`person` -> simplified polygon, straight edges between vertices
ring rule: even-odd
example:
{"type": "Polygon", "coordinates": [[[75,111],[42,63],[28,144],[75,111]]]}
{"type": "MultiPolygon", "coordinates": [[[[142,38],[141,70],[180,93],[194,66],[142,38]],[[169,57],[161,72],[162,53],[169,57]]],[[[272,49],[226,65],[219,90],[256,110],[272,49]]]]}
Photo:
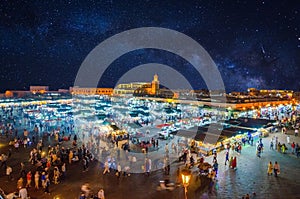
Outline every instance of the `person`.
{"type": "Polygon", "coordinates": [[[76,155],[72,158],[72,162],[78,162],[79,160],[79,159],[78,155],[76,155]]]}
{"type": "Polygon", "coordinates": [[[226,153],[225,164],[226,166],[227,160],[229,163],[229,151],[227,149],[226,153]]]}
{"type": "Polygon", "coordinates": [[[262,142],[262,138],[260,138],[260,144],[259,144],[261,149],[261,153],[263,153],[264,147],[263,143],[262,142]]]}
{"type": "Polygon", "coordinates": [[[103,188],[102,190],[101,188],[98,192],[98,199],[105,199],[104,192],[103,188]]]}
{"type": "Polygon", "coordinates": [[[295,152],[295,146],[296,146],[294,142],[291,144],[292,151],[293,155],[295,152]]]}
{"type": "Polygon", "coordinates": [[[130,167],[129,166],[125,166],[124,169],[123,176],[125,177],[130,176],[130,172],[129,174],[130,170],[130,167]]]}
{"type": "Polygon", "coordinates": [[[256,147],[257,149],[258,147],[259,145],[260,147],[260,142],[258,141],[257,140],[256,147]]]}
{"type": "Polygon", "coordinates": [[[274,147],[273,140],[271,140],[270,145],[270,149],[273,150],[273,145],[274,147]]]}
{"type": "Polygon", "coordinates": [[[86,158],[83,158],[82,161],[83,168],[83,172],[87,171],[87,162],[86,158]]]}
{"type": "Polygon", "coordinates": [[[246,199],[250,199],[250,195],[247,193],[244,198],[246,199]]]}
{"type": "Polygon", "coordinates": [[[216,176],[216,172],[214,168],[213,168],[208,175],[208,178],[212,178],[210,179],[215,180],[216,176]]]}
{"type": "Polygon", "coordinates": [[[62,176],[62,180],[64,180],[66,176],[66,165],[64,162],[63,165],[61,167],[62,176]]]}
{"type": "Polygon", "coordinates": [[[69,164],[73,163],[72,162],[73,156],[73,152],[74,151],[70,150],[69,155],[69,164]]]}
{"type": "Polygon", "coordinates": [[[217,161],[217,155],[216,151],[213,151],[213,163],[217,161]]]}
{"type": "Polygon", "coordinates": [[[168,174],[167,175],[168,170],[167,167],[168,162],[167,157],[165,157],[163,163],[164,172],[167,176],[168,174]]]}
{"type": "Polygon", "coordinates": [[[243,146],[245,146],[246,140],[244,136],[242,139],[243,146]]]}
{"type": "Polygon", "coordinates": [[[6,169],[6,174],[8,178],[8,181],[11,181],[12,179],[11,174],[12,172],[12,168],[9,166],[7,166],[6,169]]]}
{"type": "Polygon", "coordinates": [[[27,182],[26,187],[31,187],[31,183],[32,175],[30,170],[29,173],[28,171],[26,178],[27,176],[27,182]]]}
{"type": "Polygon", "coordinates": [[[75,134],[73,138],[74,141],[77,142],[77,135],[75,134]]]}
{"type": "Polygon", "coordinates": [[[110,173],[108,160],[106,160],[104,166],[103,176],[106,172],[110,173]]]}
{"type": "Polygon", "coordinates": [[[215,174],[218,174],[218,164],[216,160],[213,165],[213,168],[215,172],[215,174]]]}
{"type": "Polygon", "coordinates": [[[1,169],[3,167],[5,170],[7,166],[6,161],[7,163],[8,156],[4,155],[6,154],[1,154],[0,159],[1,157],[0,161],[1,159],[1,169]]]}
{"type": "Polygon", "coordinates": [[[146,175],[148,175],[149,177],[151,170],[151,159],[150,158],[146,158],[144,167],[145,169],[146,175]]]}
{"type": "Polygon", "coordinates": [[[122,170],[121,171],[121,167],[120,163],[118,163],[116,175],[119,179],[120,178],[122,170]]]}
{"type": "Polygon", "coordinates": [[[18,153],[19,151],[19,142],[17,140],[14,144],[15,149],[18,153]]]}
{"type": "Polygon", "coordinates": [[[268,165],[268,169],[267,173],[268,175],[272,175],[273,171],[273,165],[271,161],[270,161],[268,165]]]}
{"type": "Polygon", "coordinates": [[[194,165],[194,160],[193,155],[191,155],[190,160],[190,167],[193,167],[194,165]]]}
{"type": "Polygon", "coordinates": [[[165,153],[168,154],[169,152],[168,143],[166,143],[165,148],[165,153]]]}
{"type": "Polygon", "coordinates": [[[234,153],[235,146],[234,142],[231,146],[232,153],[233,151],[234,153]]]}
{"type": "Polygon", "coordinates": [[[276,135],[275,140],[275,150],[279,150],[277,149],[278,147],[278,137],[276,135]]]}
{"type": "Polygon", "coordinates": [[[42,186],[45,190],[45,188],[46,184],[45,186],[46,177],[46,173],[44,172],[42,172],[41,178],[42,186]]]}
{"type": "Polygon", "coordinates": [[[35,189],[39,189],[39,178],[40,176],[38,171],[36,171],[34,176],[35,188],[35,189]]]}
{"type": "Polygon", "coordinates": [[[284,126],[282,129],[282,133],[285,134],[286,134],[286,128],[284,126]]]}
{"type": "Polygon", "coordinates": [[[23,178],[22,177],[18,179],[20,180],[17,181],[17,188],[20,189],[18,188],[23,187],[23,178]]]}
{"type": "Polygon", "coordinates": [[[172,151],[172,153],[176,153],[175,146],[174,142],[173,141],[171,145],[172,151]]]}
{"type": "Polygon", "coordinates": [[[135,164],[136,162],[137,161],[135,156],[132,156],[132,164],[135,164]]]}
{"type": "Polygon", "coordinates": [[[240,143],[237,148],[238,150],[237,149],[238,154],[241,154],[242,147],[240,143]]]}
{"type": "Polygon", "coordinates": [[[232,169],[236,169],[237,165],[237,161],[236,157],[234,157],[232,163],[232,169]]]}
{"type": "Polygon", "coordinates": [[[89,198],[90,197],[91,189],[89,184],[87,183],[86,183],[81,186],[81,190],[84,194],[85,198],[89,198]]]}
{"type": "Polygon", "coordinates": [[[260,159],[261,157],[261,146],[259,144],[257,147],[257,155],[260,159]]]}
{"type": "Polygon", "coordinates": [[[80,199],[86,199],[84,192],[83,194],[82,192],[79,198],[80,199]]]}
{"type": "Polygon", "coordinates": [[[275,161],[274,168],[274,176],[277,177],[280,172],[280,167],[277,161],[275,161]]]}
{"type": "Polygon", "coordinates": [[[290,144],[290,136],[288,134],[287,139],[287,144],[290,144]]]}
{"type": "Polygon", "coordinates": [[[45,184],[45,188],[44,193],[46,194],[47,192],[50,196],[49,186],[50,188],[50,181],[48,175],[46,177],[45,184]]]}
{"type": "Polygon", "coordinates": [[[19,193],[19,198],[22,199],[28,199],[28,193],[26,188],[25,187],[21,187],[23,188],[20,188],[19,193]]]}
{"type": "Polygon", "coordinates": [[[54,180],[54,184],[58,184],[59,182],[59,178],[60,174],[59,170],[57,166],[55,166],[54,169],[54,174],[53,172],[54,176],[53,174],[54,180]]]}
{"type": "Polygon", "coordinates": [[[282,153],[285,154],[286,148],[285,144],[282,144],[281,149],[282,153]]]}
{"type": "Polygon", "coordinates": [[[281,144],[282,143],[278,142],[277,147],[277,151],[280,152],[281,152],[281,144]]]}
{"type": "Polygon", "coordinates": [[[297,158],[300,156],[299,144],[297,143],[295,147],[295,151],[297,158]]]}

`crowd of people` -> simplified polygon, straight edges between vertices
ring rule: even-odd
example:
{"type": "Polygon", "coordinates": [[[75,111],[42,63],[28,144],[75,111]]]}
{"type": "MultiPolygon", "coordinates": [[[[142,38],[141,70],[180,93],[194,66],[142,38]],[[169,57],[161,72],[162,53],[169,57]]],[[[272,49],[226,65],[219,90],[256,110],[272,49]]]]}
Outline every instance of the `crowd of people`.
{"type": "MultiPolygon", "coordinates": [[[[197,166],[199,173],[205,173],[213,182],[217,178],[219,169],[218,154],[214,151],[213,160],[210,164],[205,163],[203,155],[199,162],[187,146],[181,146],[177,143],[173,142],[164,146],[165,151],[165,155],[162,161],[150,158],[147,154],[148,149],[143,156],[137,157],[129,153],[127,149],[123,150],[118,145],[119,140],[113,137],[97,135],[97,131],[92,130],[87,131],[84,127],[77,129],[73,125],[66,122],[60,124],[53,128],[43,124],[37,125],[29,118],[24,116],[21,108],[11,108],[9,109],[2,109],[1,115],[0,135],[9,141],[10,148],[6,153],[2,153],[0,157],[1,164],[0,167],[7,177],[7,181],[17,180],[16,189],[22,199],[26,199],[28,195],[28,190],[37,190],[42,189],[45,194],[50,194],[52,183],[54,187],[67,179],[67,167],[72,164],[79,163],[82,167],[82,172],[88,172],[90,164],[97,158],[101,158],[104,163],[100,165],[103,170],[102,175],[106,175],[112,171],[116,174],[116,178],[129,177],[132,171],[139,171],[149,176],[154,168],[161,168],[165,175],[170,175],[170,163],[169,154],[173,153],[178,155],[180,160],[191,169],[197,166]],[[24,149],[30,151],[28,155],[28,162],[22,162],[18,165],[9,165],[8,161],[14,153],[19,153],[24,149]],[[66,147],[61,143],[65,141],[69,141],[66,147]],[[142,162],[142,166],[139,169],[137,162],[142,162]],[[106,146],[102,147],[101,142],[105,142],[106,146]],[[78,142],[79,138],[83,143],[78,142]],[[78,131],[80,133],[77,138],[78,131]]],[[[225,165],[234,170],[237,170],[237,160],[242,151],[242,146],[245,146],[247,140],[249,145],[253,146],[253,137],[225,146],[225,165]]],[[[290,142],[290,136],[286,135],[287,143],[280,143],[277,136],[272,137],[270,144],[270,148],[284,154],[291,149],[291,153],[299,157],[299,147],[298,143],[290,142]]],[[[92,193],[90,185],[84,184],[81,189],[80,199],[85,199],[94,198],[104,199],[104,191],[102,187],[96,194],[92,193]]],[[[280,169],[278,161],[274,163],[270,162],[267,169],[268,176],[273,174],[277,177],[280,173],[280,169]]],[[[261,157],[264,150],[263,140],[261,138],[255,146],[257,156],[261,157]]],[[[158,148],[158,140],[151,139],[149,142],[153,148],[158,148]]],[[[295,136],[298,136],[298,127],[295,123],[295,136]]],[[[284,127],[281,133],[286,134],[285,127],[284,127]]]]}
{"type": "MultiPolygon", "coordinates": [[[[273,136],[271,139],[270,144],[270,148],[271,150],[275,150],[279,152],[279,153],[286,154],[287,152],[292,154],[299,158],[300,155],[299,144],[294,142],[290,142],[290,135],[286,135],[286,143],[282,143],[278,141],[278,136],[273,136]]],[[[296,134],[295,137],[297,136],[296,134]]]]}
{"type": "Polygon", "coordinates": [[[7,182],[16,181],[16,187],[14,195],[18,195],[21,199],[28,199],[30,190],[38,190],[42,189],[45,194],[50,194],[52,184],[54,186],[59,184],[66,179],[67,165],[76,162],[82,162],[84,171],[89,169],[89,163],[95,159],[93,155],[83,143],[80,147],[77,147],[77,137],[74,131],[72,125],[63,122],[55,128],[50,129],[48,125],[42,125],[34,124],[31,119],[25,116],[21,107],[10,107],[6,109],[2,107],[0,118],[0,137],[10,144],[7,152],[0,155],[1,169],[1,174],[4,173],[7,177],[7,182]],[[18,164],[20,165],[13,165],[9,163],[14,153],[23,153],[25,150],[29,152],[27,160],[18,164]],[[73,144],[67,143],[65,148],[62,144],[62,142],[71,140],[71,135],[73,135],[73,144]],[[23,129],[25,125],[27,128],[23,129]]]}
{"type": "MultiPolygon", "coordinates": [[[[86,141],[86,144],[78,144],[76,131],[86,131],[86,129],[75,129],[66,123],[62,123],[54,128],[46,127],[43,125],[34,124],[27,118],[22,119],[23,115],[19,108],[12,108],[8,111],[4,111],[5,118],[0,125],[1,132],[0,136],[4,137],[9,143],[10,147],[8,151],[0,155],[1,167],[7,176],[8,181],[17,181],[16,186],[16,190],[22,198],[26,198],[29,194],[30,190],[38,190],[42,189],[45,194],[51,194],[51,186],[55,186],[66,180],[67,166],[77,162],[82,165],[82,172],[88,172],[90,162],[95,160],[95,156],[102,158],[104,164],[102,166],[104,175],[112,170],[116,173],[117,178],[126,177],[130,176],[131,167],[142,172],[149,176],[152,171],[153,165],[158,168],[160,164],[168,176],[170,173],[170,163],[167,155],[162,162],[156,161],[152,162],[151,158],[147,156],[147,152],[139,159],[131,154],[128,154],[128,150],[120,150],[120,147],[114,142],[109,142],[109,137],[96,136],[94,131],[89,131],[82,133],[80,138],[86,141]],[[28,161],[22,162],[18,165],[8,165],[7,161],[13,153],[22,153],[24,150],[29,151],[28,157],[28,161]],[[105,147],[99,147],[102,139],[109,146],[105,147]],[[135,165],[137,161],[143,162],[141,169],[135,165]],[[20,167],[19,175],[16,174],[20,167]],[[62,144],[68,140],[67,144],[62,144]]],[[[104,190],[98,192],[100,193],[91,195],[83,192],[79,198],[104,198],[104,190]]],[[[152,147],[158,147],[158,140],[151,140],[151,143],[156,143],[152,147]]],[[[175,150],[175,145],[173,143],[172,150],[175,150]]]]}
{"type": "Polygon", "coordinates": [[[95,194],[92,193],[90,185],[87,183],[86,183],[81,186],[81,192],[82,192],[79,198],[80,199],[105,199],[104,190],[102,188],[95,194]]]}

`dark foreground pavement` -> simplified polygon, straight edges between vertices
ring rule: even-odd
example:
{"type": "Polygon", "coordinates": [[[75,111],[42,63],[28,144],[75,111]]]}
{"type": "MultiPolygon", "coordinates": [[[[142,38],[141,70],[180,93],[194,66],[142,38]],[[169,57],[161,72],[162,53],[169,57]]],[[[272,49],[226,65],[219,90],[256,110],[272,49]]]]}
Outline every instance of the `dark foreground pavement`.
{"type": "MultiPolygon", "coordinates": [[[[237,156],[238,162],[236,172],[224,165],[225,159],[225,152],[218,153],[219,171],[217,181],[212,192],[208,194],[204,188],[208,184],[203,183],[203,187],[195,191],[188,190],[188,199],[221,198],[240,198],[247,193],[256,193],[255,197],[251,196],[251,199],[279,199],[283,198],[294,199],[300,199],[300,158],[298,158],[289,151],[285,155],[269,148],[271,136],[278,136],[281,143],[285,143],[287,135],[279,134],[273,134],[267,138],[262,138],[265,145],[265,149],[261,159],[255,156],[255,146],[247,146],[243,147],[241,156],[235,153],[230,154],[237,156]],[[267,166],[269,161],[278,161],[281,167],[281,175],[277,178],[267,175],[267,166]]],[[[149,176],[142,174],[131,174],[131,176],[118,179],[114,172],[103,175],[103,170],[100,166],[99,162],[95,161],[90,164],[89,172],[82,172],[83,169],[81,163],[67,164],[67,176],[65,180],[56,186],[53,182],[50,186],[50,195],[44,194],[43,190],[39,190],[29,189],[29,193],[32,199],[79,199],[81,185],[88,182],[95,194],[102,187],[105,191],[106,199],[184,199],[184,194],[183,187],[177,187],[172,191],[157,191],[156,189],[161,179],[162,181],[165,177],[162,171],[155,171],[149,176]]],[[[17,179],[19,175],[21,161],[25,162],[27,170],[31,168],[34,170],[28,162],[29,153],[30,149],[21,148],[19,152],[13,152],[12,157],[8,160],[8,164],[13,168],[13,181],[8,182],[3,168],[0,168],[0,187],[7,192],[12,192],[16,190],[17,179]]],[[[171,167],[171,181],[175,181],[176,177],[176,171],[179,164],[174,163],[171,167]]],[[[4,138],[0,138],[0,145],[1,143],[0,153],[6,153],[9,147],[2,145],[8,141],[4,138]]],[[[294,137],[290,131],[291,142],[295,141],[300,144],[300,137],[294,137]]],[[[208,157],[205,161],[212,162],[212,157],[208,157]]]]}
{"type": "MultiPolygon", "coordinates": [[[[160,199],[180,199],[184,198],[184,194],[183,187],[179,186],[172,191],[157,191],[156,189],[160,180],[164,180],[165,176],[161,170],[153,172],[148,176],[141,174],[131,174],[131,176],[118,178],[113,171],[104,175],[102,174],[103,170],[97,160],[90,163],[89,170],[84,173],[81,162],[66,165],[67,169],[65,180],[58,184],[51,183],[50,188],[50,195],[44,193],[43,189],[35,190],[33,187],[33,181],[31,188],[27,188],[31,199],[48,199],[52,198],[61,199],[79,199],[81,186],[85,183],[89,183],[92,189],[93,193],[97,193],[100,188],[104,188],[106,199],[160,199]]],[[[28,162],[30,152],[31,148],[25,148],[21,147],[19,152],[13,151],[12,156],[8,159],[7,164],[12,167],[13,171],[12,175],[14,179],[12,181],[8,181],[7,177],[3,168],[1,168],[0,177],[0,187],[7,193],[16,191],[17,185],[17,180],[20,175],[20,162],[24,162],[26,166],[26,173],[29,169],[33,172],[35,171],[35,167],[28,162]]],[[[0,138],[1,148],[0,153],[6,153],[9,147],[7,144],[8,142],[6,138],[0,138]]],[[[176,171],[179,164],[172,164],[171,169],[171,175],[170,179],[174,182],[176,179],[176,171]]],[[[189,193],[189,199],[195,198],[195,199],[200,197],[202,191],[199,189],[198,191],[189,193]]]]}

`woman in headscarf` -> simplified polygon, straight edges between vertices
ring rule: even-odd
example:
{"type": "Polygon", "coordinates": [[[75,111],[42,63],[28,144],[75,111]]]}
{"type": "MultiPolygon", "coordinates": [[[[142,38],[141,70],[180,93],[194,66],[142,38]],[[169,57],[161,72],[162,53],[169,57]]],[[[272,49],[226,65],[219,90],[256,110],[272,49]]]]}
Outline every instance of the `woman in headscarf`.
{"type": "Polygon", "coordinates": [[[237,165],[237,161],[236,157],[234,157],[232,163],[232,169],[236,169],[237,165]]]}
{"type": "Polygon", "coordinates": [[[285,153],[286,147],[285,149],[285,145],[284,143],[281,147],[281,150],[284,155],[285,153]]]}
{"type": "Polygon", "coordinates": [[[268,165],[268,169],[267,173],[268,175],[272,175],[273,169],[273,165],[271,161],[270,161],[268,165]]]}
{"type": "Polygon", "coordinates": [[[276,178],[277,176],[278,175],[280,171],[280,167],[278,163],[277,164],[277,160],[274,165],[274,174],[276,178]]]}

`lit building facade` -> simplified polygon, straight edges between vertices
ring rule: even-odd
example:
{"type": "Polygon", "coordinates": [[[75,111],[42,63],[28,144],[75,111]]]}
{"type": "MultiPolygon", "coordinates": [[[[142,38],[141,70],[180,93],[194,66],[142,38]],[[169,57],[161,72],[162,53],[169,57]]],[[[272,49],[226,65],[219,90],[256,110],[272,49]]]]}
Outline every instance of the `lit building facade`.
{"type": "Polygon", "coordinates": [[[252,96],[271,96],[282,97],[286,97],[291,98],[293,95],[294,91],[290,90],[274,90],[276,89],[271,90],[263,89],[259,90],[254,88],[250,88],[247,90],[249,95],[252,96]]]}
{"type": "Polygon", "coordinates": [[[70,94],[75,95],[112,95],[113,93],[113,88],[88,88],[74,87],[70,87],[69,92],[70,90],[70,94]]]}
{"type": "Polygon", "coordinates": [[[159,79],[158,81],[158,76],[159,75],[155,74],[151,83],[147,83],[143,85],[139,88],[135,89],[133,94],[136,96],[141,96],[156,97],[169,98],[173,98],[174,94],[170,89],[166,88],[160,88],[159,79]]]}
{"type": "Polygon", "coordinates": [[[130,95],[134,94],[134,91],[146,85],[146,86],[150,84],[146,82],[133,82],[131,83],[127,83],[119,84],[114,88],[113,93],[115,95],[130,95]]]}
{"type": "Polygon", "coordinates": [[[49,86],[30,86],[30,92],[34,94],[38,93],[43,94],[44,94],[44,93],[49,91],[49,86]]]}
{"type": "Polygon", "coordinates": [[[4,97],[9,98],[20,98],[24,97],[29,96],[32,94],[30,91],[11,90],[7,90],[4,94],[4,97]]]}
{"type": "Polygon", "coordinates": [[[151,83],[149,82],[138,82],[119,84],[117,85],[114,90],[114,94],[121,95],[134,95],[138,94],[152,95],[152,96],[160,94],[159,93],[159,89],[160,91],[159,84],[158,76],[159,75],[155,74],[151,83]]]}

